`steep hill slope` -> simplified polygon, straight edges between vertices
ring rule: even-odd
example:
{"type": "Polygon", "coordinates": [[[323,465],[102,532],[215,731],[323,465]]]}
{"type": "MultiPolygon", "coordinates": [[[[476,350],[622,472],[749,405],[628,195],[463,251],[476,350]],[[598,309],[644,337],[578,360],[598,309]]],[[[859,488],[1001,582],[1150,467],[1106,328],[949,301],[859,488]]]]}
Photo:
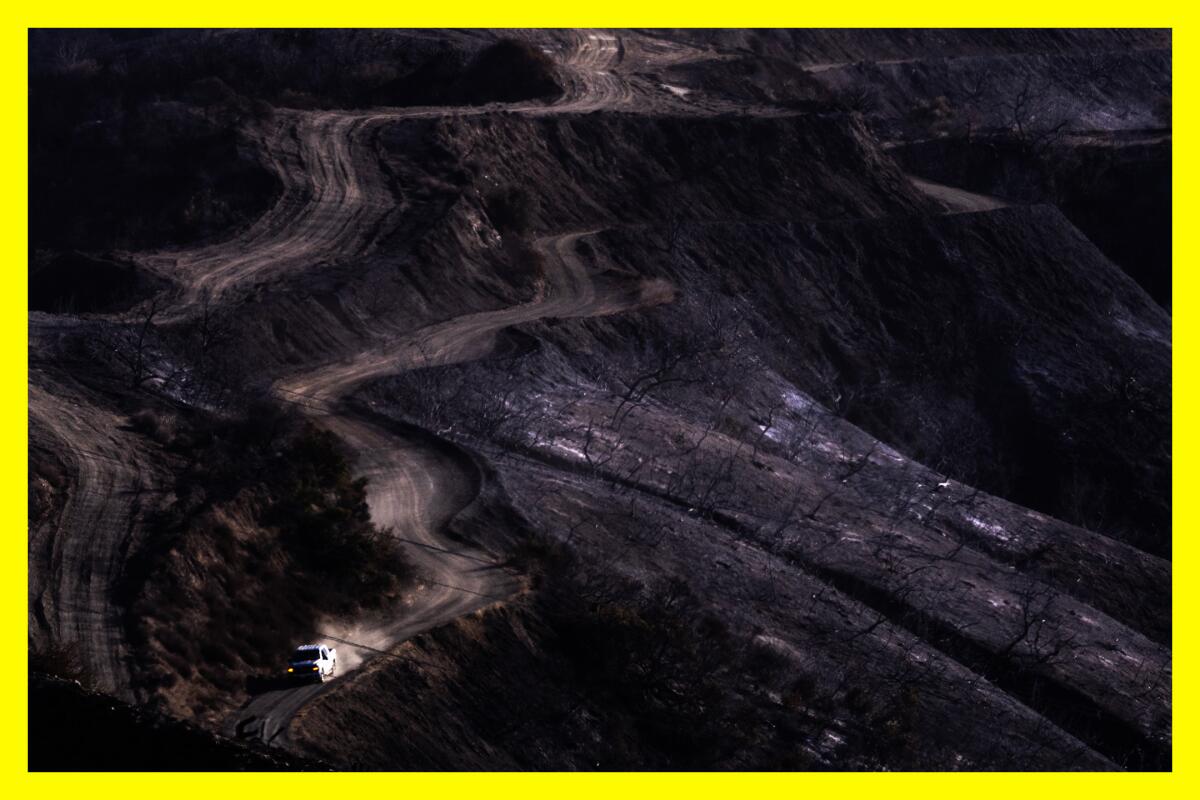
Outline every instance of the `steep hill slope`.
{"type": "MultiPolygon", "coordinates": [[[[32,316],[30,634],[36,647],[70,645],[106,692],[345,768],[1164,769],[1171,765],[1170,316],[1057,209],[943,175],[908,176],[920,153],[905,107],[994,67],[997,85],[1110,52],[1141,66],[1105,94],[1069,107],[1078,121],[1100,102],[1155,114],[1130,98],[1162,91],[1166,42],[1158,32],[729,33],[537,31],[510,34],[552,61],[555,92],[506,104],[402,106],[411,71],[445,83],[421,102],[453,103],[493,33],[172,33],[87,40],[100,75],[123,57],[140,74],[179,50],[183,85],[217,75],[206,55],[227,51],[276,71],[222,73],[234,92],[211,111],[167,109],[193,125],[225,124],[209,155],[231,146],[258,191],[236,208],[210,192],[204,224],[168,235],[89,244],[84,258],[147,299],[115,306],[102,284],[89,305],[54,297],[32,316]],[[255,631],[251,610],[228,597],[299,596],[305,585],[335,587],[327,602],[273,610],[259,643],[322,639],[337,644],[346,668],[334,681],[302,688],[263,679],[280,652],[235,656],[180,631],[255,631]],[[372,566],[370,581],[328,581],[349,553],[372,566]],[[347,70],[334,74],[297,65],[297,54],[321,51],[347,70]],[[871,109],[849,99],[842,78],[885,96],[871,109]],[[379,75],[392,47],[410,47],[379,75]]],[[[55,71],[91,86],[86,63],[55,71]]],[[[141,114],[159,100],[118,91],[141,114]]]]}

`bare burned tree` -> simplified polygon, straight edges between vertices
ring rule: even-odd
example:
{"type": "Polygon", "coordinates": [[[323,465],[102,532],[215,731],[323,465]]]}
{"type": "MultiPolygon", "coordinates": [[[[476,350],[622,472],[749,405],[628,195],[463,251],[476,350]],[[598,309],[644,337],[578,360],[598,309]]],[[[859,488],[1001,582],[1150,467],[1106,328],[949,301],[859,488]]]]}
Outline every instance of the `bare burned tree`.
{"type": "Polygon", "coordinates": [[[581,431],[582,446],[581,451],[590,472],[594,475],[598,475],[617,453],[621,446],[620,440],[613,440],[596,432],[596,419],[589,416],[586,424],[581,431]]]}
{"type": "Polygon", "coordinates": [[[98,340],[108,355],[114,359],[125,374],[129,387],[140,390],[153,381],[164,379],[153,367],[157,341],[156,320],[161,310],[157,297],[144,305],[138,315],[129,320],[110,324],[101,329],[98,340]]]}
{"type": "Polygon", "coordinates": [[[239,335],[228,312],[203,299],[197,315],[184,321],[160,324],[163,307],[156,297],[142,305],[136,312],[119,321],[105,322],[98,330],[96,341],[105,357],[111,360],[130,388],[167,395],[201,405],[221,405],[242,394],[256,392],[249,388],[233,352],[239,335]]]}
{"type": "Polygon", "coordinates": [[[1017,592],[1017,606],[1019,615],[1012,638],[996,652],[997,658],[1015,658],[1027,667],[1050,664],[1061,657],[1075,645],[1075,636],[1064,634],[1051,621],[1053,606],[1058,595],[1050,586],[1034,581],[1029,581],[1017,592]]]}
{"type": "Polygon", "coordinates": [[[815,403],[810,402],[798,418],[794,418],[779,440],[777,446],[781,454],[785,459],[794,463],[804,451],[810,447],[812,439],[817,427],[822,411],[815,403]]]}
{"type": "Polygon", "coordinates": [[[833,488],[827,491],[805,515],[807,519],[814,520],[827,502],[837,496],[851,479],[866,468],[879,445],[878,440],[872,440],[871,446],[858,457],[851,460],[842,473],[836,477],[833,488]]]}
{"type": "Polygon", "coordinates": [[[660,351],[655,362],[643,371],[628,377],[617,377],[615,381],[622,386],[617,395],[618,402],[609,420],[609,425],[618,430],[628,414],[654,390],[670,384],[696,383],[700,380],[699,376],[683,374],[682,365],[697,354],[695,350],[670,343],[660,351]]]}
{"type": "Polygon", "coordinates": [[[736,397],[737,391],[730,389],[725,393],[694,442],[687,444],[685,437],[682,450],[677,454],[674,468],[668,468],[666,491],[670,496],[690,501],[704,481],[703,474],[706,453],[703,449],[707,440],[715,434],[724,416],[725,411],[736,397]]]}
{"type": "Polygon", "coordinates": [[[961,111],[965,128],[965,136],[969,142],[975,131],[983,123],[983,116],[988,105],[987,99],[990,93],[994,91],[993,85],[994,81],[991,70],[985,69],[974,74],[970,82],[961,95],[956,98],[961,111]]]}
{"type": "Polygon", "coordinates": [[[1115,53],[1106,52],[1087,51],[1075,54],[1067,58],[1061,69],[1074,85],[1085,88],[1095,100],[1104,101],[1109,93],[1115,86],[1121,66],[1119,57],[1115,53]]]}
{"type": "Polygon", "coordinates": [[[1050,81],[1031,72],[1025,74],[1016,90],[1001,100],[999,106],[1006,126],[1016,137],[1019,142],[1035,154],[1041,154],[1062,139],[1070,120],[1055,114],[1054,104],[1055,98],[1050,81]]]}
{"type": "Polygon", "coordinates": [[[831,361],[823,359],[809,364],[808,369],[822,395],[822,399],[832,411],[844,416],[849,409],[853,407],[861,391],[860,387],[856,385],[851,385],[842,379],[841,373],[831,361]]]}
{"type": "Polygon", "coordinates": [[[182,390],[196,403],[219,403],[240,390],[244,382],[241,375],[235,373],[231,351],[237,345],[238,335],[228,310],[218,308],[206,294],[201,300],[199,316],[179,327],[175,334],[175,347],[180,354],[180,373],[177,378],[182,390]]]}
{"type": "Polygon", "coordinates": [[[463,394],[464,384],[460,369],[439,365],[426,342],[418,339],[414,344],[415,354],[413,367],[406,372],[394,383],[406,408],[406,413],[422,425],[435,431],[444,432],[452,425],[456,417],[455,406],[463,394]]]}

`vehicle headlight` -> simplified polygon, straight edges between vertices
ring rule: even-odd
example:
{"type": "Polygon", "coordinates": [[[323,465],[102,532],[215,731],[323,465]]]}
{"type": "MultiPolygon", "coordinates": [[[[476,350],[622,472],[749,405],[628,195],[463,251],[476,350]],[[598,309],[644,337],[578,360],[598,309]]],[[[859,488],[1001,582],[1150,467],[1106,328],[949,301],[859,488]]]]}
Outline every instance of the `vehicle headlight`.
{"type": "Polygon", "coordinates": [[[289,673],[294,672],[294,668],[290,667],[289,666],[287,670],[289,673]]]}

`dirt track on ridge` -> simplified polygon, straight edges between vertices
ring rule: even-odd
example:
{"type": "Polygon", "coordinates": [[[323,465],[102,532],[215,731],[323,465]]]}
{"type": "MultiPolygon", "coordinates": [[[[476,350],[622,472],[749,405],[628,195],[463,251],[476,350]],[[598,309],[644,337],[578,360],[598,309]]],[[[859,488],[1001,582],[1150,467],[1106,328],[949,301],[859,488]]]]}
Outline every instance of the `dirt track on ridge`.
{"type": "MultiPolygon", "coordinates": [[[[299,405],[309,417],[341,436],[355,454],[357,471],[368,478],[368,501],[373,521],[400,536],[423,578],[401,618],[363,623],[338,632],[372,649],[339,643],[342,665],[355,665],[416,634],[509,596],[518,583],[487,554],[462,547],[442,535],[443,526],[475,498],[474,467],[421,439],[390,431],[340,401],[365,381],[417,367],[452,363],[485,356],[499,330],[546,317],[598,316],[665,300],[670,292],[657,284],[616,292],[598,291],[575,253],[575,242],[593,231],[574,231],[544,238],[536,243],[545,265],[543,289],[535,300],[499,310],[464,315],[373,347],[343,361],[303,370],[275,384],[279,398],[299,405]]],[[[325,260],[352,258],[370,248],[372,235],[394,208],[384,177],[364,150],[372,128],[393,120],[487,112],[488,107],[464,109],[400,109],[363,112],[286,112],[261,141],[285,188],[277,205],[232,241],[177,255],[156,254],[147,263],[184,284],[184,294],[172,313],[185,317],[206,299],[219,302],[240,287],[325,260]],[[290,132],[300,144],[299,165],[278,153],[290,132]]],[[[556,104],[522,103],[504,108],[526,114],[574,113],[631,105],[638,95],[616,71],[625,53],[620,39],[608,33],[571,33],[566,95],[556,104]]],[[[326,684],[270,691],[256,696],[226,722],[226,732],[279,744],[292,717],[314,694],[337,687],[336,679],[326,684]]]]}
{"type": "MultiPolygon", "coordinates": [[[[283,185],[277,203],[259,219],[228,240],[199,247],[133,255],[145,268],[169,276],[181,288],[165,299],[159,322],[185,319],[199,313],[203,304],[230,302],[238,290],[326,261],[345,261],[367,252],[390,215],[400,213],[370,145],[376,129],[395,120],[483,114],[500,110],[535,115],[584,112],[627,105],[650,96],[637,93],[619,74],[625,54],[621,40],[608,32],[558,32],[567,92],[553,105],[538,102],[459,108],[390,108],[355,111],[306,111],[282,109],[252,134],[265,161],[283,185]]],[[[344,437],[357,454],[359,468],[371,478],[370,504],[374,520],[416,543],[410,549],[428,579],[406,618],[371,631],[377,645],[397,641],[499,597],[512,586],[512,578],[497,570],[479,571],[473,558],[454,556],[439,536],[439,527],[471,499],[464,467],[419,440],[407,441],[339,408],[338,399],[364,380],[427,363],[448,363],[485,354],[497,330],[541,317],[613,313],[622,308],[620,299],[598,295],[570,247],[584,232],[572,232],[538,243],[548,256],[547,291],[538,302],[455,319],[356,355],[347,362],[315,368],[278,385],[281,398],[302,401],[319,421],[344,437]]],[[[89,402],[89,393],[56,373],[31,370],[29,404],[31,441],[45,441],[72,475],[63,510],[30,534],[30,625],[74,646],[101,688],[132,699],[123,624],[113,594],[140,515],[145,489],[167,482],[123,427],[128,421],[120,414],[89,402]]],[[[58,336],[78,322],[71,317],[39,315],[31,317],[31,354],[34,361],[55,349],[58,336]]],[[[253,714],[275,702],[287,713],[271,715],[284,722],[308,693],[302,691],[256,699],[253,714]]],[[[653,102],[675,103],[666,92],[652,95],[653,102]]]]}
{"type": "MultiPolygon", "coordinates": [[[[574,252],[574,245],[584,232],[546,237],[537,244],[550,266],[545,298],[500,310],[466,315],[430,327],[346,362],[333,364],[289,378],[276,387],[282,397],[299,403],[308,415],[343,438],[357,455],[356,471],[368,478],[368,501],[374,523],[392,529],[408,546],[409,556],[423,576],[420,587],[401,618],[364,623],[352,629],[349,639],[382,651],[418,633],[508,597],[517,587],[517,581],[487,554],[463,546],[443,536],[442,528],[475,497],[473,466],[423,442],[383,428],[362,413],[337,402],[367,380],[417,367],[454,363],[486,355],[496,334],[507,327],[547,317],[599,316],[662,300],[661,287],[650,285],[630,299],[596,290],[574,252]]],[[[227,723],[226,731],[235,735],[257,735],[267,742],[277,742],[291,717],[318,692],[338,685],[334,683],[271,691],[256,697],[227,723]]],[[[338,643],[342,662],[361,663],[375,653],[338,643]]]]}

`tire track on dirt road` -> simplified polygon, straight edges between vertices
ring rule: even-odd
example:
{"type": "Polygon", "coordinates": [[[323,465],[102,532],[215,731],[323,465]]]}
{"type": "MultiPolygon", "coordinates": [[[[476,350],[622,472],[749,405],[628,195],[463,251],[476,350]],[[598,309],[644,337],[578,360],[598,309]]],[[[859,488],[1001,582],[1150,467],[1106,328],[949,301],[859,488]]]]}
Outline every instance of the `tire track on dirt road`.
{"type": "Polygon", "coordinates": [[[525,102],[501,106],[389,108],[360,111],[318,111],[278,110],[271,120],[260,124],[253,136],[283,189],[275,205],[241,234],[229,240],[187,251],[168,251],[135,257],[145,266],[182,284],[182,294],[164,319],[178,319],[194,313],[206,301],[218,301],[240,287],[327,260],[344,260],[365,253],[382,221],[398,210],[385,176],[378,168],[369,146],[382,125],[400,120],[483,115],[501,110],[534,116],[585,112],[628,105],[636,98],[628,82],[615,71],[624,57],[620,40],[610,33],[581,32],[572,37],[564,64],[567,92],[554,103],[525,102]],[[290,154],[289,139],[295,142],[296,153],[290,154]]]}
{"type": "Polygon", "coordinates": [[[91,681],[131,701],[129,652],[124,640],[122,612],[115,600],[116,588],[146,497],[172,481],[152,459],[139,456],[138,437],[124,433],[125,417],[86,402],[86,395],[70,385],[56,382],[40,385],[41,378],[30,376],[29,407],[39,411],[31,422],[30,439],[57,454],[74,473],[74,481],[64,489],[65,501],[59,513],[30,530],[29,553],[31,572],[28,593],[30,631],[44,635],[53,643],[73,647],[91,681]]]}

